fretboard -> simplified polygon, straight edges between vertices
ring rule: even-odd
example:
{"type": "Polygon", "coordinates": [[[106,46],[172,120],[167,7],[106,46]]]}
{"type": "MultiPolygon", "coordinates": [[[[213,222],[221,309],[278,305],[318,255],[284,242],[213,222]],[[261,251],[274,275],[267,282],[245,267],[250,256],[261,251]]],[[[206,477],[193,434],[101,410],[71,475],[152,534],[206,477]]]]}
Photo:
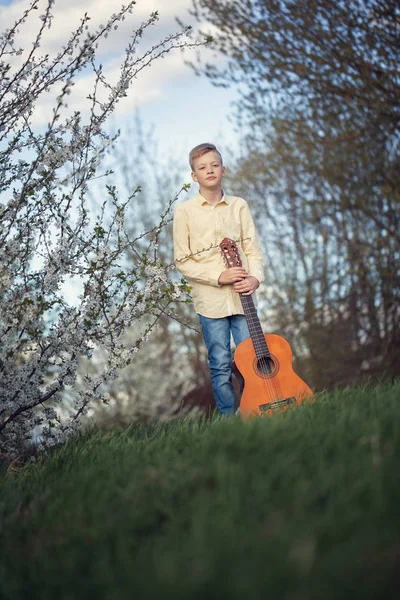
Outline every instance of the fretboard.
{"type": "Polygon", "coordinates": [[[257,358],[267,357],[271,356],[264,336],[254,303],[252,296],[240,294],[241,301],[251,337],[257,358]]]}

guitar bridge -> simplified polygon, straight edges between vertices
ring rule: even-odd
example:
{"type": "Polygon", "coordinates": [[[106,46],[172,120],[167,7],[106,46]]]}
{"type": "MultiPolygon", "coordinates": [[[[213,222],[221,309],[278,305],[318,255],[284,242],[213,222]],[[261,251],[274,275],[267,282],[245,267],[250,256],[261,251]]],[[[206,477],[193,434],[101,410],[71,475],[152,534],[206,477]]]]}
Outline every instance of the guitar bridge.
{"type": "Polygon", "coordinates": [[[260,408],[261,412],[266,412],[267,410],[281,408],[288,405],[295,403],[296,403],[296,398],[294,397],[295,396],[284,399],[270,402],[259,405],[259,410],[260,408]]]}

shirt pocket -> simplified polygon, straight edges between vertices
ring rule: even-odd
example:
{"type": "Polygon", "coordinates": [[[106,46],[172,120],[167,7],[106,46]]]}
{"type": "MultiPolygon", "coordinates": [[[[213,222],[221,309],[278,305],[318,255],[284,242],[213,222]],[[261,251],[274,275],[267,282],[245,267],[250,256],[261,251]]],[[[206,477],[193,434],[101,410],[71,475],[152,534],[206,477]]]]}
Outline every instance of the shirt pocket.
{"type": "Polygon", "coordinates": [[[215,245],[216,239],[215,225],[212,218],[206,219],[202,218],[195,214],[190,219],[190,247],[192,252],[198,252],[211,246],[215,245]]]}
{"type": "Polygon", "coordinates": [[[231,213],[221,214],[221,221],[222,237],[227,237],[236,241],[240,240],[241,234],[241,225],[239,220],[235,218],[235,215],[231,213]]]}

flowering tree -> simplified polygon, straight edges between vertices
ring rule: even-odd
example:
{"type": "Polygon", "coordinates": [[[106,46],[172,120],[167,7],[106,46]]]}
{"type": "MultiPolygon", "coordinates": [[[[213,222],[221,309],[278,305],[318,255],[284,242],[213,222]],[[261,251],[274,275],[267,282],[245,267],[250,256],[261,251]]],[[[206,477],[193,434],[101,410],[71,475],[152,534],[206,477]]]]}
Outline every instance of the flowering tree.
{"type": "Polygon", "coordinates": [[[86,13],[65,46],[53,57],[37,55],[41,40],[52,21],[54,0],[48,0],[32,50],[18,49],[16,42],[18,30],[38,7],[39,0],[33,0],[20,19],[0,37],[0,452],[17,457],[36,426],[42,425],[42,448],[62,441],[75,431],[92,404],[103,400],[102,386],[116,378],[120,369],[129,364],[159,317],[176,298],[186,291],[184,282],[176,283],[170,278],[170,266],[163,264],[158,253],[158,236],[170,217],[172,198],[153,227],[133,237],[126,225],[126,211],[141,189],[134,189],[121,200],[115,185],[106,185],[108,196],[96,214],[90,214],[86,198],[91,182],[112,172],[98,173],[102,159],[118,138],[105,133],[104,124],[141,70],[174,49],[200,45],[187,39],[190,27],[168,36],[142,54],[138,53],[138,42],[159,16],[155,12],[133,33],[120,68],[119,81],[113,86],[106,78],[102,66],[96,63],[96,50],[100,39],[114,30],[132,12],[135,2],[130,2],[92,33],[88,25],[89,17],[86,13]],[[94,75],[93,89],[88,96],[90,107],[86,118],[79,112],[68,114],[67,101],[79,72],[92,68],[94,75]],[[51,89],[60,90],[50,120],[44,131],[36,131],[31,120],[38,100],[51,89]],[[85,376],[83,386],[75,389],[79,357],[91,358],[95,346],[106,352],[108,357],[102,372],[85,376]],[[145,318],[157,306],[156,317],[146,321],[146,327],[134,344],[125,346],[124,333],[128,326],[145,318]],[[61,419],[57,407],[66,388],[74,409],[67,420],[61,419]],[[81,291],[73,301],[67,299],[65,291],[75,285],[81,291]]]}

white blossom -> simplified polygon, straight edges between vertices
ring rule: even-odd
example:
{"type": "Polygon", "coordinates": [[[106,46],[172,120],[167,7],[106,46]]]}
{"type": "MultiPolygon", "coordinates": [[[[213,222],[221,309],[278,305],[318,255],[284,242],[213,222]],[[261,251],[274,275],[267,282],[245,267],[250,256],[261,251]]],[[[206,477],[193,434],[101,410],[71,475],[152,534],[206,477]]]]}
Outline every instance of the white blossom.
{"type": "MultiPolygon", "coordinates": [[[[126,220],[126,209],[135,193],[128,200],[119,198],[118,190],[109,187],[109,199],[91,215],[87,206],[86,195],[90,181],[96,176],[102,158],[115,142],[104,130],[104,124],[141,69],[167,52],[185,44],[185,30],[162,40],[140,58],[134,44],[128,45],[117,85],[111,85],[97,69],[97,87],[109,90],[109,99],[100,101],[95,87],[89,116],[85,121],[80,113],[65,117],[62,110],[66,97],[73,93],[74,80],[81,70],[95,64],[95,49],[100,38],[113,31],[136,4],[131,1],[95,32],[91,32],[84,17],[64,48],[54,57],[36,55],[47,27],[51,26],[53,0],[48,0],[46,9],[40,17],[43,27],[29,48],[14,50],[16,26],[4,32],[0,49],[0,62],[10,53],[32,55],[9,79],[0,79],[0,333],[0,452],[16,456],[35,434],[41,449],[64,441],[79,428],[82,420],[95,404],[108,401],[104,391],[134,359],[167,306],[182,294],[182,288],[169,281],[170,268],[158,261],[157,237],[172,206],[171,200],[160,222],[141,236],[132,239],[126,220]],[[38,98],[58,83],[62,86],[46,131],[35,131],[30,121],[38,98]],[[80,362],[85,358],[90,362],[97,347],[108,357],[102,372],[78,378],[80,362]],[[62,291],[64,283],[77,277],[82,289],[75,305],[70,304],[62,291]],[[134,323],[143,323],[142,334],[132,347],[125,347],[126,329],[134,323]],[[70,400],[70,411],[67,418],[62,417],[62,402],[67,392],[70,400]]],[[[140,28],[142,34],[157,18],[152,14],[140,28]]],[[[26,9],[21,24],[34,9],[36,2],[26,9]]]]}

